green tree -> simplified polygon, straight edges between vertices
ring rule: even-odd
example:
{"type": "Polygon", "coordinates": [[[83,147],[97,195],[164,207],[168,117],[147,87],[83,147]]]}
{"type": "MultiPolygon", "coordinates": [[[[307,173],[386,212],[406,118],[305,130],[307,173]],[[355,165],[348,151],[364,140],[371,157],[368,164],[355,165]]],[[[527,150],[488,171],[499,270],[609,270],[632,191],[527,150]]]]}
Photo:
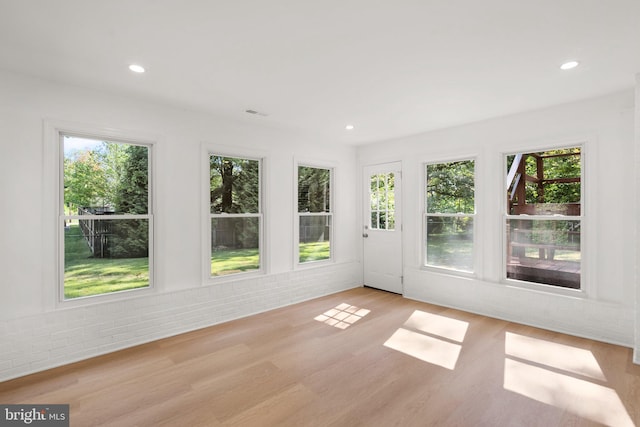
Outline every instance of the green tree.
{"type": "Polygon", "coordinates": [[[115,143],[103,142],[96,151],[96,155],[100,160],[104,173],[106,192],[105,197],[109,206],[115,208],[119,192],[121,188],[123,180],[126,179],[124,175],[124,169],[128,156],[130,155],[129,150],[130,145],[115,143]]]}
{"type": "Polygon", "coordinates": [[[210,199],[211,213],[259,213],[259,162],[255,160],[225,157],[212,155],[210,159],[210,199]]]}
{"type": "MultiPolygon", "coordinates": [[[[260,213],[260,192],[259,161],[256,160],[210,155],[210,212],[214,214],[249,214],[260,213]]],[[[259,243],[259,221],[255,218],[239,217],[237,218],[226,218],[217,220],[212,223],[216,238],[212,240],[212,247],[221,246],[239,248],[257,248],[259,243]]]]}
{"type": "Polygon", "coordinates": [[[474,160],[463,161],[433,164],[427,165],[427,179],[426,200],[428,213],[465,213],[470,214],[474,213],[475,208],[474,201],[474,160]]]}
{"type": "MultiPolygon", "coordinates": [[[[526,204],[545,203],[565,204],[570,203],[579,203],[581,198],[581,155],[579,146],[573,148],[549,150],[548,151],[523,154],[526,175],[530,177],[526,183],[526,204]],[[545,182],[549,180],[566,180],[575,178],[575,182],[545,182]],[[542,175],[543,182],[539,183],[535,182],[542,175]]],[[[507,156],[507,174],[511,164],[516,156],[507,156]]]]}
{"type": "Polygon", "coordinates": [[[299,166],[298,171],[298,212],[328,212],[330,209],[330,170],[326,169],[303,166],[299,166]]]}
{"type": "Polygon", "coordinates": [[[149,191],[148,186],[148,148],[144,146],[129,145],[125,148],[124,155],[120,156],[120,160],[118,167],[120,170],[117,175],[116,190],[114,200],[117,213],[135,214],[148,214],[148,208],[149,191]]]}
{"type": "Polygon", "coordinates": [[[64,200],[66,205],[75,210],[79,207],[104,206],[106,202],[108,192],[106,187],[105,172],[99,156],[95,151],[82,151],[76,153],[72,156],[64,159],[64,200]]]}
{"type": "MultiPolygon", "coordinates": [[[[143,146],[129,145],[124,148],[124,153],[119,153],[115,165],[119,173],[116,185],[115,200],[114,198],[116,212],[122,214],[147,214],[149,197],[148,178],[148,148],[143,146]]],[[[113,225],[113,235],[110,245],[110,256],[117,258],[135,258],[148,256],[148,246],[149,224],[147,219],[129,219],[125,220],[114,220],[113,225]]]]}

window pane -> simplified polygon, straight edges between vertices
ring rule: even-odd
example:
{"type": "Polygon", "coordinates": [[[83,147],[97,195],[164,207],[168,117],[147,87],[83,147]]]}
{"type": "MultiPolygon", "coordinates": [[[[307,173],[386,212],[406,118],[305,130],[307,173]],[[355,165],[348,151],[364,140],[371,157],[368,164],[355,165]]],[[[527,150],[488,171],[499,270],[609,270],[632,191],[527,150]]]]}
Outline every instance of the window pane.
{"type": "Polygon", "coordinates": [[[387,226],[389,230],[391,230],[395,229],[395,215],[393,212],[389,212],[387,215],[387,226]]]}
{"type": "Polygon", "coordinates": [[[394,173],[378,174],[370,176],[371,185],[370,198],[370,215],[371,219],[370,228],[374,230],[394,230],[395,224],[395,196],[394,189],[395,185],[394,178],[394,173]]]}
{"type": "Polygon", "coordinates": [[[473,272],[473,217],[436,217],[428,216],[426,225],[427,233],[426,242],[427,266],[441,267],[464,271],[473,272]]]}
{"type": "Polygon", "coordinates": [[[383,188],[378,191],[377,195],[378,203],[378,210],[385,211],[387,208],[387,193],[385,188],[383,188]]]}
{"type": "Polygon", "coordinates": [[[370,228],[373,229],[378,229],[379,227],[378,216],[378,212],[371,212],[371,219],[370,228]]]}
{"type": "Polygon", "coordinates": [[[389,177],[388,185],[387,200],[387,208],[391,213],[392,215],[395,210],[395,183],[394,174],[390,172],[389,177]]]}
{"type": "Polygon", "coordinates": [[[377,195],[377,191],[376,193],[372,193],[370,199],[370,207],[371,211],[377,211],[379,208],[377,195]]]}
{"type": "Polygon", "coordinates": [[[216,276],[256,270],[260,269],[259,243],[260,227],[260,217],[245,217],[243,218],[211,218],[211,275],[216,276]]]}
{"type": "Polygon", "coordinates": [[[259,173],[259,161],[246,159],[234,158],[210,155],[210,213],[259,213],[260,186],[259,173]]]}
{"type": "Polygon", "coordinates": [[[508,213],[512,215],[560,215],[579,216],[581,211],[581,151],[579,146],[574,148],[550,150],[542,152],[523,153],[516,155],[507,156],[507,185],[508,213]]]}
{"type": "Polygon", "coordinates": [[[83,219],[79,220],[66,220],[64,232],[64,246],[65,250],[64,267],[64,295],[66,299],[102,294],[149,286],[149,220],[145,219],[83,219]]]}
{"type": "Polygon", "coordinates": [[[299,263],[330,259],[330,242],[331,216],[301,216],[299,227],[299,263]]]}
{"type": "Polygon", "coordinates": [[[331,212],[330,199],[330,178],[331,174],[329,169],[316,168],[312,167],[298,166],[298,212],[331,212]]]}
{"type": "Polygon", "coordinates": [[[454,162],[433,164],[426,165],[427,183],[426,195],[427,213],[460,213],[473,214],[475,209],[474,200],[474,161],[472,160],[454,162]]]}
{"type": "Polygon", "coordinates": [[[82,214],[148,214],[149,190],[148,180],[149,148],[145,146],[108,142],[97,140],[65,136],[63,140],[64,160],[64,200],[65,214],[71,215],[82,214]]]}
{"type": "Polygon", "coordinates": [[[507,278],[558,286],[580,289],[581,249],[580,241],[581,224],[579,220],[547,220],[507,219],[507,278]]]}

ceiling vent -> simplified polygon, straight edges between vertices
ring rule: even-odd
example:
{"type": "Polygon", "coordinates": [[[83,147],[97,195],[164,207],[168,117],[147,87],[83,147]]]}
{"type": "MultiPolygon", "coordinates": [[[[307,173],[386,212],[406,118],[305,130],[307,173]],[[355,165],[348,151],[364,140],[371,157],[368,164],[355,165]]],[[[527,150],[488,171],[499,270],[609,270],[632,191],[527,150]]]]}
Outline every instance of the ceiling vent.
{"type": "Polygon", "coordinates": [[[259,112],[255,110],[251,109],[248,109],[244,111],[249,114],[256,115],[264,117],[268,116],[267,115],[266,113],[259,112]]]}

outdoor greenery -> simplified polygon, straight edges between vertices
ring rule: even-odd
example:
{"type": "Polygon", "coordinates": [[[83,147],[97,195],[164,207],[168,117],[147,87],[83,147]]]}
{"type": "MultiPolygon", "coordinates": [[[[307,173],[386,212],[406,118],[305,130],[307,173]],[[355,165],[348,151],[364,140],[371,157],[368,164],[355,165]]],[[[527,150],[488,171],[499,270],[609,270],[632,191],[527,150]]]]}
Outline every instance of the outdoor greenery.
{"type": "MultiPolygon", "coordinates": [[[[211,272],[212,276],[219,276],[255,270],[259,269],[259,253],[258,249],[227,249],[217,251],[211,255],[211,272]]],[[[329,259],[330,255],[329,248],[329,242],[313,242],[309,243],[300,243],[300,262],[308,262],[329,259]]]]}
{"type": "Polygon", "coordinates": [[[580,229],[581,225],[579,220],[544,220],[538,219],[534,220],[522,219],[509,219],[508,225],[509,237],[512,242],[523,243],[553,247],[557,247],[556,250],[561,249],[564,251],[573,252],[572,260],[580,259],[580,229]]]}
{"type": "Polygon", "coordinates": [[[395,230],[395,177],[393,172],[374,175],[370,176],[370,215],[371,213],[370,225],[371,229],[388,230],[395,230]]]}
{"type": "Polygon", "coordinates": [[[326,168],[319,168],[307,166],[299,166],[297,187],[298,195],[299,229],[299,263],[329,259],[331,248],[330,244],[331,230],[331,170],[326,168]]]}
{"type": "Polygon", "coordinates": [[[464,238],[460,238],[454,234],[438,233],[440,234],[429,234],[427,240],[427,265],[431,266],[449,268],[464,271],[473,271],[473,239],[471,234],[464,238]]]}
{"type": "MultiPolygon", "coordinates": [[[[581,151],[579,146],[574,148],[558,149],[541,152],[523,154],[526,175],[533,178],[538,178],[538,173],[542,174],[543,180],[581,178],[581,151]]],[[[579,203],[581,199],[581,182],[543,182],[539,185],[528,180],[526,187],[526,204],[541,203],[554,203],[558,204],[573,203],[579,203]]],[[[509,155],[507,159],[507,174],[515,158],[515,155],[509,155]]]]}
{"type": "Polygon", "coordinates": [[[226,213],[230,214],[247,213],[258,213],[260,205],[260,183],[259,160],[236,158],[210,155],[210,213],[215,214],[226,213]]]}
{"type": "Polygon", "coordinates": [[[101,141],[95,140],[93,145],[87,145],[85,141],[70,137],[65,137],[64,176],[64,199],[65,205],[76,209],[80,207],[95,207],[108,208],[110,212],[115,212],[125,214],[148,214],[148,147],[135,145],[101,141]]]}
{"type": "Polygon", "coordinates": [[[320,242],[299,243],[299,261],[300,263],[324,260],[330,259],[330,241],[318,241],[320,242]]]}
{"type": "Polygon", "coordinates": [[[329,169],[304,166],[298,166],[298,213],[311,212],[315,213],[324,212],[330,212],[330,194],[331,190],[330,185],[330,178],[331,174],[329,169]]]}
{"type": "Polygon", "coordinates": [[[211,276],[219,276],[260,269],[259,258],[259,249],[255,248],[251,248],[249,249],[228,249],[212,252],[211,261],[211,276]]]}
{"type": "MultiPolygon", "coordinates": [[[[507,277],[521,279],[525,275],[527,281],[552,285],[567,286],[566,277],[552,272],[570,271],[574,274],[570,287],[580,288],[580,278],[579,267],[581,260],[581,221],[577,219],[566,219],[565,215],[579,215],[581,198],[581,147],[575,147],[537,152],[523,153],[522,158],[525,176],[520,176],[520,185],[525,181],[524,200],[520,200],[518,189],[515,185],[516,179],[507,190],[511,215],[547,215],[550,219],[530,218],[523,216],[507,218],[507,239],[511,247],[507,257],[507,262],[516,261],[513,265],[518,266],[523,262],[536,262],[543,259],[545,264],[530,264],[529,271],[540,271],[534,274],[514,269],[507,271],[507,277]],[[549,262],[553,262],[553,268],[548,268],[549,262]]],[[[507,175],[515,163],[517,155],[509,155],[507,159],[507,175]]]]}
{"type": "Polygon", "coordinates": [[[113,219],[111,214],[145,215],[149,213],[149,149],[145,146],[64,136],[64,215],[93,215],[85,219],[76,220],[66,219],[65,223],[69,226],[65,231],[65,298],[71,298],[106,293],[149,285],[148,257],[149,253],[149,219],[113,219]]]}
{"type": "Polygon", "coordinates": [[[211,274],[214,276],[258,269],[260,265],[259,258],[260,223],[260,162],[256,160],[210,155],[209,159],[210,167],[210,198],[211,228],[211,243],[212,257],[211,274]],[[232,217],[224,217],[228,214],[241,215],[232,217]]]}
{"type": "Polygon", "coordinates": [[[72,298],[96,295],[144,287],[149,286],[149,258],[112,259],[104,258],[94,258],[77,224],[72,224],[66,228],[64,233],[65,249],[65,279],[64,294],[65,298],[72,298]]]}
{"type": "MultiPolygon", "coordinates": [[[[65,138],[64,179],[64,202],[70,213],[143,214],[148,214],[148,147],[135,145],[96,141],[92,148],[74,148],[75,138],[65,138]]],[[[113,241],[118,243],[108,248],[107,255],[114,258],[148,257],[148,222],[133,220],[115,220],[110,230],[114,237],[113,241]]]]}
{"type": "Polygon", "coordinates": [[[456,213],[473,214],[475,210],[474,193],[474,174],[475,168],[473,160],[460,161],[444,163],[430,164],[426,166],[427,180],[426,195],[427,213],[456,213]]]}
{"type": "Polygon", "coordinates": [[[426,265],[455,269],[463,271],[473,271],[473,215],[475,211],[475,165],[473,160],[460,161],[432,164],[426,165],[426,265]]]}

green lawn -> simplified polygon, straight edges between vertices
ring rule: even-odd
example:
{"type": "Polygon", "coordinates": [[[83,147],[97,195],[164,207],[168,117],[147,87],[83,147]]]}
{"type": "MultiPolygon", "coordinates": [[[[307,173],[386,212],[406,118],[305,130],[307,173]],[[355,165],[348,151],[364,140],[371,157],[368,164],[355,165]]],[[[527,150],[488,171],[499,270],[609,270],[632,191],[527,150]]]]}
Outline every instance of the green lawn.
{"type": "Polygon", "coordinates": [[[427,241],[427,264],[433,266],[449,268],[467,271],[473,271],[473,242],[468,239],[459,239],[449,234],[429,234],[427,241]]]}
{"type": "MultiPolygon", "coordinates": [[[[571,250],[566,250],[558,249],[554,251],[553,260],[562,261],[568,261],[581,262],[581,252],[578,250],[575,251],[571,250]]],[[[540,258],[539,249],[535,248],[529,248],[529,247],[525,249],[525,256],[533,258],[540,258]]]]}
{"type": "MultiPolygon", "coordinates": [[[[211,276],[220,276],[260,269],[259,256],[259,251],[256,247],[249,249],[231,249],[217,250],[212,252],[211,261],[211,276]]],[[[323,260],[330,258],[330,246],[329,242],[300,243],[300,262],[305,262],[323,260]]]]}
{"type": "Polygon", "coordinates": [[[260,269],[259,256],[259,248],[251,248],[249,249],[229,249],[213,251],[211,258],[211,276],[219,276],[260,269]]]}
{"type": "Polygon", "coordinates": [[[321,241],[317,242],[301,243],[299,245],[299,263],[315,261],[330,259],[330,241],[321,241]]]}
{"type": "Polygon", "coordinates": [[[65,232],[65,254],[64,293],[66,299],[102,294],[144,287],[149,286],[149,269],[148,258],[110,259],[92,258],[91,252],[84,239],[77,224],[72,224],[65,232]]]}

